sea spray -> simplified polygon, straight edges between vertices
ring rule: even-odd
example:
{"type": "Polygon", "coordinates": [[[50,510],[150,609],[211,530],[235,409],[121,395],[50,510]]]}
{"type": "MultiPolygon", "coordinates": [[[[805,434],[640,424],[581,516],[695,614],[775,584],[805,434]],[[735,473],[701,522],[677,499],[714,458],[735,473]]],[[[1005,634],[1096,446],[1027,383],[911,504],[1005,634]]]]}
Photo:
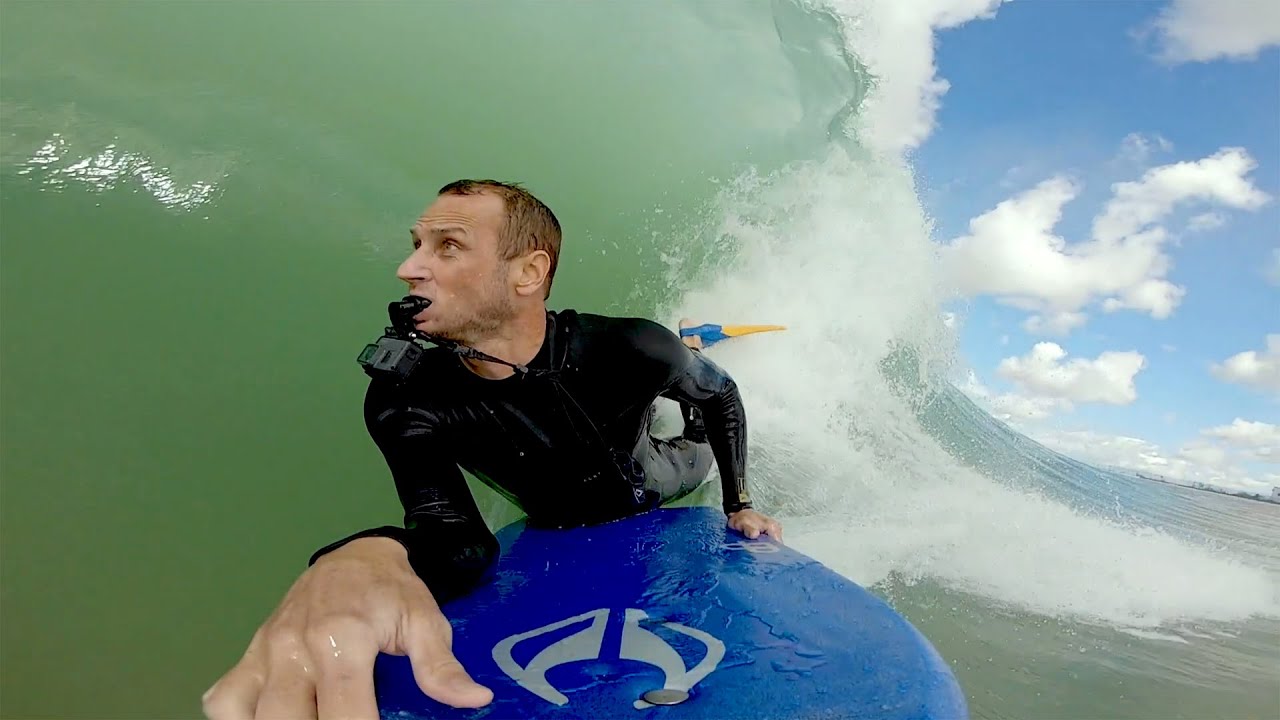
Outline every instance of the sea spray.
{"type": "Polygon", "coordinates": [[[954,451],[958,438],[999,447],[997,458],[1025,458],[1030,453],[1050,454],[1035,443],[1012,443],[1009,431],[988,417],[952,416],[965,424],[939,432],[927,422],[934,397],[958,392],[942,380],[955,365],[953,341],[945,322],[929,224],[906,168],[832,146],[829,156],[761,177],[749,172],[725,188],[701,234],[719,249],[687,264],[672,262],[673,283],[687,288],[664,313],[670,326],[682,317],[726,323],[775,323],[788,326],[783,333],[745,337],[708,348],[708,356],[728,369],[740,385],[748,412],[750,435],[749,479],[760,508],[785,520],[787,541],[863,585],[927,578],[1025,611],[1133,627],[1150,627],[1185,619],[1230,620],[1277,612],[1276,581],[1261,570],[1147,527],[1115,522],[1080,510],[1025,479],[1026,464],[1007,460],[977,468],[954,451]]]}

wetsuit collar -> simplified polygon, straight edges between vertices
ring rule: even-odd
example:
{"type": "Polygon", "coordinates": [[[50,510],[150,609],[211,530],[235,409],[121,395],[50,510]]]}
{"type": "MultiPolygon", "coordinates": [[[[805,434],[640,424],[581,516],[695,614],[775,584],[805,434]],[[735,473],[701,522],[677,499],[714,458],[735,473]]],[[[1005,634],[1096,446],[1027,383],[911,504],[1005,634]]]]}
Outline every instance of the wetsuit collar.
{"type": "Polygon", "coordinates": [[[557,334],[556,317],[553,311],[547,310],[546,317],[545,332],[543,342],[538,352],[528,365],[529,369],[542,369],[549,370],[553,369],[552,360],[554,356],[555,344],[557,334]]]}

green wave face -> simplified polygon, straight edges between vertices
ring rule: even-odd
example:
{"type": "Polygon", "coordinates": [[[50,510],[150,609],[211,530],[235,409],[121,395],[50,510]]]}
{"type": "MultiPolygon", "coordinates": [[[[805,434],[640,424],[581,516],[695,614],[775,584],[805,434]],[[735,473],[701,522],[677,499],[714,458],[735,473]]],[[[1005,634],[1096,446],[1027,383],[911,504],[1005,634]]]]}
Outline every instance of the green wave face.
{"type": "MultiPolygon", "coordinates": [[[[952,366],[952,340],[940,317],[946,295],[934,269],[930,225],[907,164],[848,130],[871,126],[873,139],[916,131],[871,115],[876,93],[892,89],[894,46],[918,41],[919,22],[898,3],[866,3],[868,24],[810,2],[204,2],[7,2],[0,11],[0,362],[3,712],[6,717],[198,717],[200,694],[233,663],[315,549],[360,528],[401,520],[393,486],[360,416],[365,380],[354,358],[384,327],[386,302],[403,294],[394,272],[409,249],[408,227],[440,186],[461,176],[520,180],[553,208],[567,231],[551,306],[676,320],[787,325],[787,331],[734,339],[707,351],[739,381],[749,413],[751,482],[761,507],[786,520],[788,542],[888,597],[956,661],[976,715],[1084,717],[1110,713],[1120,700],[1102,691],[1048,708],[1036,683],[1010,686],[1007,667],[1026,667],[1019,647],[1038,660],[1039,677],[1075,676],[1048,628],[1125,628],[1159,638],[1171,621],[1231,624],[1276,613],[1276,577],[1210,546],[1108,519],[1118,480],[1051,454],[995,421],[939,379],[952,366]],[[989,637],[1007,634],[1008,662],[995,662],[964,624],[989,637]]],[[[1123,688],[1153,716],[1184,711],[1192,695],[1132,673],[1123,688]]],[[[494,526],[515,516],[501,497],[473,481],[494,526]]],[[[1250,715],[1257,682],[1223,702],[1222,713],[1250,715]]],[[[1262,667],[1240,659],[1198,665],[1262,667]]],[[[1274,648],[1274,622],[1257,636],[1274,648]]],[[[697,502],[719,502],[715,482],[697,502]]]]}

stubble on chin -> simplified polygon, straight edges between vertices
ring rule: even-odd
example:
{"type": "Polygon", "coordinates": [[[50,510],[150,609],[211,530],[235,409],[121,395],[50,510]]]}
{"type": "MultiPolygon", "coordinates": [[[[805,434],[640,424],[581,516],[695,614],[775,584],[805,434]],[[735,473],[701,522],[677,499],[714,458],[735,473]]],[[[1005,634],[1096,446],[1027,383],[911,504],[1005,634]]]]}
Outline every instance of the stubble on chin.
{"type": "Polygon", "coordinates": [[[495,336],[516,314],[515,305],[506,294],[504,287],[494,287],[479,308],[454,326],[436,334],[447,339],[464,344],[475,344],[495,336]]]}

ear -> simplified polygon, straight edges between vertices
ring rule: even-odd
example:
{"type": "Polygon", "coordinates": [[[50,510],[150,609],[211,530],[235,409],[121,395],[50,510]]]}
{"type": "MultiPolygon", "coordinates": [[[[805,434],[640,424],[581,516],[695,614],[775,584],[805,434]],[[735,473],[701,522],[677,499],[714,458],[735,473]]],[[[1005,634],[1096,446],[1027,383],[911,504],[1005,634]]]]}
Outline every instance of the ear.
{"type": "Polygon", "coordinates": [[[512,279],[514,284],[516,293],[522,296],[527,296],[540,293],[550,270],[550,255],[545,250],[535,250],[530,253],[514,260],[511,264],[512,279]]]}

